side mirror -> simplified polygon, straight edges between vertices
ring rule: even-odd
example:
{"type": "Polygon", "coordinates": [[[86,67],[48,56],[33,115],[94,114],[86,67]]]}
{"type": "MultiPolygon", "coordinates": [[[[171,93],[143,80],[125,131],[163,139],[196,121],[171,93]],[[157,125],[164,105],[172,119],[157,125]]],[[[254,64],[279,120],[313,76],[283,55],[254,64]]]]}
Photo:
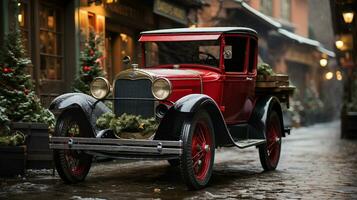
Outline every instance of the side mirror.
{"type": "Polygon", "coordinates": [[[130,56],[124,56],[122,60],[122,62],[126,65],[130,64],[131,60],[130,56]]]}

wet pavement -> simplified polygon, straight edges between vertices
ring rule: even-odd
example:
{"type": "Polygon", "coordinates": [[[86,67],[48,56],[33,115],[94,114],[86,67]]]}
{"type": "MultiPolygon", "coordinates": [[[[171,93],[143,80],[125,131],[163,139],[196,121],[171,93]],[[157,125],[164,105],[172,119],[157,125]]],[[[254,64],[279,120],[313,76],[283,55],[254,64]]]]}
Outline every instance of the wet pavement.
{"type": "Polygon", "coordinates": [[[332,122],[293,130],[291,135],[284,139],[282,146],[282,153],[279,165],[276,171],[270,172],[263,172],[259,162],[258,150],[254,148],[243,150],[232,148],[226,148],[217,150],[215,166],[211,184],[205,189],[198,191],[188,191],[181,180],[178,168],[170,168],[166,161],[145,161],[125,163],[119,162],[113,162],[97,164],[92,168],[88,177],[85,182],[74,185],[65,185],[58,176],[51,176],[51,171],[29,171],[27,176],[14,179],[0,179],[0,199],[71,199],[75,200],[92,199],[193,199],[298,199],[357,199],[357,141],[341,140],[339,130],[339,122],[332,122]]]}

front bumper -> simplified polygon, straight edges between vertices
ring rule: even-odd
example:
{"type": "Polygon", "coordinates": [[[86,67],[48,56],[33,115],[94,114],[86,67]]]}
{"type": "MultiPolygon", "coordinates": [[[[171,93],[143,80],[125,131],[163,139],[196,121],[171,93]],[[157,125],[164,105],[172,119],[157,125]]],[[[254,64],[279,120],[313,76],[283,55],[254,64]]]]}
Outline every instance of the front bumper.
{"type": "Polygon", "coordinates": [[[103,156],[108,155],[113,155],[107,157],[115,157],[138,158],[158,158],[177,157],[182,154],[182,141],[150,140],[128,139],[120,139],[98,138],[69,137],[68,137],[49,137],[49,149],[66,150],[80,150],[88,152],[94,154],[99,154],[103,156]]]}

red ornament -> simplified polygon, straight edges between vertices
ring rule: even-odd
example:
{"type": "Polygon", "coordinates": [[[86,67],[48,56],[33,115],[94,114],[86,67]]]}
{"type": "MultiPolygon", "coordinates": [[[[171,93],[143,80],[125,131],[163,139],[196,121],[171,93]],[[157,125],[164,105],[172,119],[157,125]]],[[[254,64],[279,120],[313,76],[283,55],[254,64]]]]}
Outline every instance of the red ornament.
{"type": "Polygon", "coordinates": [[[31,90],[25,89],[24,90],[25,95],[28,95],[30,91],[31,90]]]}
{"type": "Polygon", "coordinates": [[[90,71],[91,69],[91,67],[89,66],[83,66],[83,71],[86,72],[90,71]]]}
{"type": "Polygon", "coordinates": [[[9,73],[13,72],[13,69],[9,68],[10,67],[6,67],[4,68],[3,69],[4,74],[5,73],[9,73]]]}
{"type": "Polygon", "coordinates": [[[90,55],[93,56],[94,54],[94,52],[91,48],[90,53],[90,55]]]}

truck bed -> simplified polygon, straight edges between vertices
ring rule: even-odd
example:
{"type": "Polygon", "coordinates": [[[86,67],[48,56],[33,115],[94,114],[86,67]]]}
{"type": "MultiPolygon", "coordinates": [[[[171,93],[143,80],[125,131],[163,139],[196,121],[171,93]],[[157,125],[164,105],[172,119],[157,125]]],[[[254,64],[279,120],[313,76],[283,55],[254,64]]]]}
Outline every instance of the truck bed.
{"type": "Polygon", "coordinates": [[[267,76],[258,75],[256,81],[255,92],[257,96],[263,96],[270,95],[278,97],[279,99],[282,103],[286,103],[287,107],[289,107],[289,96],[293,95],[294,89],[295,91],[295,86],[291,85],[290,84],[288,75],[280,74],[275,74],[277,75],[267,76]]]}

